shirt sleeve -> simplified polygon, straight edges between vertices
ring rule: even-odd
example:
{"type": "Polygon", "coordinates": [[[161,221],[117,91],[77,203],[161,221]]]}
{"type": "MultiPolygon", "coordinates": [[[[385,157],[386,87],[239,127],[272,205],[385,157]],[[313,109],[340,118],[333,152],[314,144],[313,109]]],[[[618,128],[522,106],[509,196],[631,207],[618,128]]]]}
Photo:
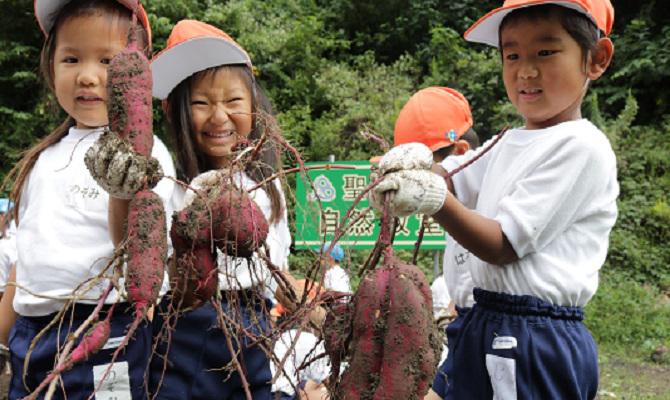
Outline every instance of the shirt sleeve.
{"type": "Polygon", "coordinates": [[[608,143],[601,143],[572,137],[556,144],[550,155],[531,172],[517,182],[510,194],[501,199],[498,213],[494,218],[500,223],[503,231],[520,258],[530,253],[541,249],[566,230],[576,221],[598,212],[603,204],[614,202],[618,193],[618,186],[616,182],[616,163],[614,155],[608,143]]]}
{"type": "MultiPolygon", "coordinates": [[[[454,193],[458,200],[468,208],[473,209],[476,207],[477,201],[491,155],[496,149],[495,145],[490,151],[487,151],[484,155],[462,170],[453,175],[451,179],[454,185],[454,193]]],[[[442,161],[441,166],[448,172],[454,171],[455,169],[477,157],[482,151],[490,146],[492,142],[498,136],[495,136],[476,149],[470,150],[461,156],[449,156],[442,161]]]]}

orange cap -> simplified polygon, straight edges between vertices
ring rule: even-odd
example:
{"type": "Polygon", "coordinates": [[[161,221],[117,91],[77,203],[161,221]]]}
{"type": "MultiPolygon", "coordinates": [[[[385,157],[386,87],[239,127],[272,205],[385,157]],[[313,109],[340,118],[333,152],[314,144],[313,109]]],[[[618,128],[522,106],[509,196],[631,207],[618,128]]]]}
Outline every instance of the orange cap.
{"type": "Polygon", "coordinates": [[[168,38],[166,48],[154,57],[151,64],[153,79],[153,95],[160,99],[165,99],[178,84],[190,76],[206,69],[223,65],[246,64],[250,69],[252,65],[250,58],[244,49],[231,37],[223,31],[211,25],[195,20],[181,20],[173,28],[168,38]]]}
{"type": "MultiPolygon", "coordinates": [[[[61,8],[72,0],[34,0],[34,12],[40,28],[46,37],[51,30],[61,8]]],[[[139,22],[143,26],[147,33],[149,44],[151,44],[152,34],[147,14],[143,7],[138,0],[116,0],[121,4],[134,12],[137,6],[137,13],[139,22]]]]}
{"type": "Polygon", "coordinates": [[[552,4],[569,8],[584,14],[589,17],[602,32],[607,36],[610,34],[613,24],[614,18],[614,10],[610,0],[564,0],[558,1],[536,0],[506,0],[501,8],[494,9],[481,18],[466,31],[464,35],[465,39],[472,42],[482,43],[497,47],[499,44],[499,27],[503,19],[512,11],[519,8],[541,5],[552,4]]]}
{"type": "Polygon", "coordinates": [[[418,91],[412,96],[403,107],[396,121],[394,132],[394,146],[406,143],[415,142],[423,143],[433,151],[454,144],[473,124],[473,120],[468,102],[460,92],[447,87],[429,87],[418,91]]]}

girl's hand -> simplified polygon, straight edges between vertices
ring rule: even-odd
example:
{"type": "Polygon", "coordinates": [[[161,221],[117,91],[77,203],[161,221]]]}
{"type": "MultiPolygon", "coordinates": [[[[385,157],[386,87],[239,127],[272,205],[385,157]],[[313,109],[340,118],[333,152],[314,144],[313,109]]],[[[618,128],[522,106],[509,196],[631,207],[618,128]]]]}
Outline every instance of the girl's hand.
{"type": "Polygon", "coordinates": [[[130,144],[114,133],[109,131],[102,134],[94,144],[90,147],[85,156],[85,163],[91,175],[102,188],[114,197],[122,199],[130,199],[139,191],[146,187],[153,188],[163,176],[162,169],[157,159],[141,155],[135,152],[130,144]]]}

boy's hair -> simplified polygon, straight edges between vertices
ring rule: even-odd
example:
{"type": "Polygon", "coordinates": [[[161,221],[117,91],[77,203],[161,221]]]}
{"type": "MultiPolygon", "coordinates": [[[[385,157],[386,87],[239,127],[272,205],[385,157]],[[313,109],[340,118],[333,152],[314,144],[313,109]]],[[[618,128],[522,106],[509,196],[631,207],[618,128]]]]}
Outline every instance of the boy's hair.
{"type": "MultiPolygon", "coordinates": [[[[199,72],[180,82],[169,94],[167,100],[167,123],[171,138],[172,144],[177,156],[177,172],[180,179],[190,181],[199,174],[212,168],[207,162],[206,158],[197,153],[193,139],[191,105],[191,83],[195,80],[217,72],[223,69],[227,69],[236,73],[243,79],[252,96],[252,106],[253,122],[252,129],[248,137],[252,141],[261,139],[268,129],[278,129],[273,116],[272,105],[260,86],[254,78],[250,69],[247,65],[225,65],[207,69],[199,72]]],[[[247,163],[245,169],[248,176],[256,182],[260,182],[273,175],[276,170],[280,168],[280,161],[274,139],[268,136],[264,141],[259,153],[260,159],[247,163]]],[[[274,223],[281,218],[284,208],[281,195],[274,182],[267,182],[263,186],[271,201],[272,209],[269,223],[274,223]]]]}
{"type": "MultiPolygon", "coordinates": [[[[566,7],[554,4],[539,5],[519,8],[512,11],[503,19],[500,25],[498,38],[501,38],[501,33],[505,27],[521,20],[528,20],[532,21],[548,19],[553,17],[557,17],[562,26],[568,33],[578,44],[582,51],[583,62],[586,63],[590,51],[596,50],[599,38],[606,35],[599,30],[592,20],[582,13],[566,7]]],[[[502,46],[500,42],[498,47],[500,50],[502,46]]]]}
{"type": "MultiPolygon", "coordinates": [[[[131,11],[123,5],[115,0],[73,0],[61,8],[51,30],[48,34],[42,47],[40,59],[40,71],[46,87],[53,93],[55,89],[53,67],[53,62],[56,45],[58,28],[66,21],[72,18],[85,16],[100,15],[106,16],[111,20],[126,21],[129,28],[132,15],[131,11]]],[[[3,185],[14,178],[14,184],[10,196],[15,201],[14,216],[18,225],[18,212],[23,186],[29,174],[42,151],[61,140],[75,124],[75,120],[68,115],[63,123],[29,149],[23,153],[22,159],[12,168],[3,185]]],[[[148,32],[138,23],[135,34],[140,46],[149,57],[150,55],[150,45],[148,41],[148,32]]]]}

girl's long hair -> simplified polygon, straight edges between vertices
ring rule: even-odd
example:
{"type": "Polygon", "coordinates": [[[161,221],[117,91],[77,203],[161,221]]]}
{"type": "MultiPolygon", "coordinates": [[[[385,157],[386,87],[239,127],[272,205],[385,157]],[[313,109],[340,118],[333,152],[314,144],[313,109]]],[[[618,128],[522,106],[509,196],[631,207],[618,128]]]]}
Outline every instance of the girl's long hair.
{"type": "MultiPolygon", "coordinates": [[[[126,21],[129,28],[132,14],[130,10],[115,0],[72,0],[60,9],[57,17],[43,44],[40,57],[40,71],[44,84],[52,95],[55,91],[53,62],[56,45],[58,28],[66,21],[72,18],[99,15],[107,16],[110,21],[126,21]]],[[[77,122],[68,115],[65,120],[49,134],[23,153],[21,159],[11,170],[6,178],[5,183],[14,181],[10,197],[14,202],[14,217],[18,225],[18,213],[22,195],[23,187],[30,173],[41,153],[49,147],[57,143],[66,136],[69,130],[77,122]]],[[[143,44],[147,56],[149,57],[151,51],[147,32],[138,24],[135,33],[139,43],[143,44]]]]}
{"type": "MultiPolygon", "coordinates": [[[[272,105],[260,86],[255,80],[249,67],[245,65],[225,65],[211,68],[198,72],[183,81],[173,89],[167,99],[167,125],[171,140],[177,156],[177,172],[180,179],[190,181],[202,172],[212,169],[203,155],[196,151],[192,126],[191,101],[191,83],[207,74],[212,74],[225,68],[239,74],[244,80],[252,96],[253,126],[248,138],[252,142],[259,140],[271,129],[277,129],[273,114],[272,105]]],[[[246,163],[245,172],[251,179],[258,183],[271,176],[280,168],[280,161],[275,140],[268,134],[259,153],[259,159],[246,163]]],[[[263,187],[271,202],[271,212],[270,223],[276,223],[283,215],[284,206],[281,193],[273,181],[264,183],[263,187]]]]}

